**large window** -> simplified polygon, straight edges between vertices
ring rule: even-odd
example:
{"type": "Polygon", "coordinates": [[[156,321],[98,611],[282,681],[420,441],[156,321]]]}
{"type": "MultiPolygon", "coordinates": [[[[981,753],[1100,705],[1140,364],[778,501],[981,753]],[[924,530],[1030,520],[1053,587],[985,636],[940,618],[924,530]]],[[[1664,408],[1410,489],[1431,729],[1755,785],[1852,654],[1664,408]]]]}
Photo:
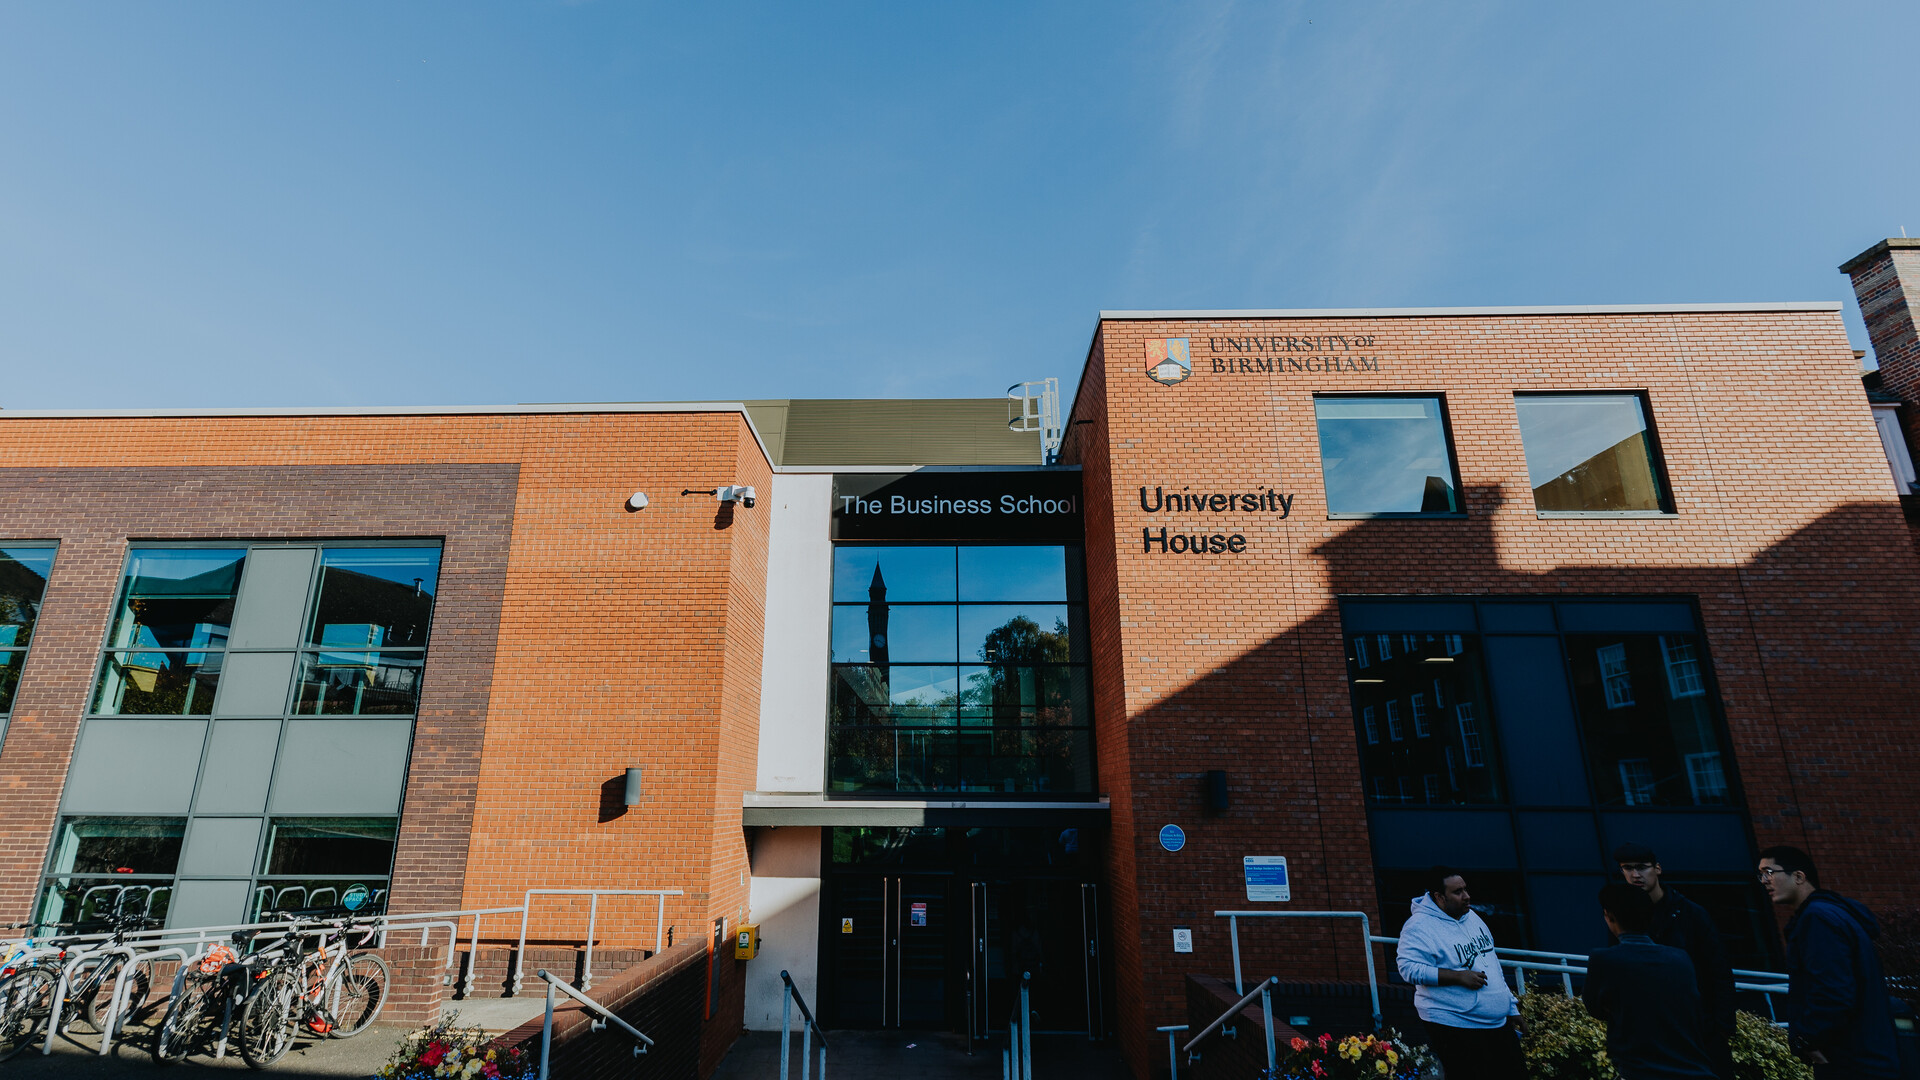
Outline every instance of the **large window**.
{"type": "Polygon", "coordinates": [[[105,898],[136,894],[158,914],[199,924],[232,922],[264,910],[356,903],[365,912],[384,907],[437,590],[442,550],[430,541],[376,543],[270,543],[136,547],[128,555],[94,690],[64,794],[65,830],[46,866],[42,910],[50,919],[97,913],[105,898]]]}
{"type": "Polygon", "coordinates": [[[183,818],[109,817],[70,817],[63,819],[52,855],[39,920],[50,923],[92,922],[120,912],[164,919],[179,860],[186,823],[183,818]]]}
{"type": "Polygon", "coordinates": [[[0,741],[4,740],[6,727],[37,620],[55,552],[52,545],[0,544],[0,741]]]}
{"type": "Polygon", "coordinates": [[[1478,640],[1474,635],[1400,632],[1356,634],[1348,637],[1348,659],[1368,801],[1380,805],[1458,805],[1499,802],[1504,797],[1478,640]]]}
{"type": "Polygon", "coordinates": [[[1316,396],[1315,407],[1329,515],[1336,517],[1457,515],[1461,508],[1441,397],[1437,395],[1316,396]]]}
{"type": "Polygon", "coordinates": [[[253,916],[269,911],[345,905],[356,910],[383,911],[396,839],[396,822],[390,818],[277,818],[270,821],[261,856],[260,877],[253,891],[253,916]]]}
{"type": "Polygon", "coordinates": [[[1462,867],[1489,921],[1497,912],[1516,935],[1514,946],[1583,952],[1606,944],[1589,907],[1593,890],[1619,873],[1606,854],[1624,842],[1647,844],[1660,853],[1670,875],[1712,911],[1731,953],[1757,959],[1765,954],[1773,921],[1752,879],[1750,837],[1698,610],[1687,598],[1480,596],[1418,598],[1352,597],[1340,602],[1356,747],[1382,904],[1390,925],[1403,918],[1419,872],[1437,862],[1462,867]]]}
{"type": "Polygon", "coordinates": [[[1719,806],[1730,802],[1726,770],[1703,670],[1704,645],[1696,634],[1580,635],[1565,639],[1597,802],[1633,806],[1719,806]]]}
{"type": "Polygon", "coordinates": [[[1516,394],[1516,405],[1537,511],[1549,514],[1659,514],[1671,511],[1662,480],[1644,398],[1636,393],[1516,394]]]}
{"type": "Polygon", "coordinates": [[[1082,553],[1080,547],[1055,545],[872,546],[844,544],[836,548],[830,640],[832,671],[829,735],[830,789],[840,791],[1086,792],[1093,788],[1082,553]]]}
{"type": "Polygon", "coordinates": [[[93,709],[98,714],[207,715],[211,712],[232,620],[245,549],[139,549],[129,554],[93,709]]]}

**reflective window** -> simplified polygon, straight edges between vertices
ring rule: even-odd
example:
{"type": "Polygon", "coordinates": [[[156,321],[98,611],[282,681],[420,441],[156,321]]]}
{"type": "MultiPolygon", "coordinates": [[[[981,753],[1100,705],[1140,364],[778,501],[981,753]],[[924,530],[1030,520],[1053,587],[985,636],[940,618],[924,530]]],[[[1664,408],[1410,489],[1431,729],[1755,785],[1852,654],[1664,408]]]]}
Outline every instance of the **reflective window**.
{"type": "Polygon", "coordinates": [[[1329,513],[1335,516],[1397,514],[1459,514],[1457,485],[1440,397],[1380,396],[1315,397],[1315,408],[1329,513]]]}
{"type": "Polygon", "coordinates": [[[878,547],[843,545],[836,549],[830,649],[829,785],[832,790],[1071,792],[1093,790],[1082,549],[1074,545],[931,545],[878,547]]]}
{"type": "Polygon", "coordinates": [[[39,612],[55,552],[53,546],[0,545],[0,737],[4,737],[5,719],[11,709],[39,612]]]}
{"type": "Polygon", "coordinates": [[[1569,635],[1565,641],[1578,709],[1597,796],[1602,804],[1637,806],[1725,806],[1730,800],[1727,771],[1700,660],[1704,646],[1696,634],[1611,635],[1569,635]]]}
{"type": "Polygon", "coordinates": [[[294,711],[299,714],[376,715],[413,714],[417,708],[424,657],[418,650],[373,652],[324,651],[303,653],[295,691],[294,711]]]}
{"type": "Polygon", "coordinates": [[[141,715],[208,715],[211,711],[246,553],[244,549],[136,549],[129,553],[107,652],[103,658],[92,711],[102,714],[141,715]]]}
{"type": "Polygon", "coordinates": [[[1670,512],[1660,477],[1644,399],[1637,393],[1616,394],[1517,394],[1516,405],[1537,510],[1547,512],[1618,513],[1623,512],[1670,512]]]}
{"type": "Polygon", "coordinates": [[[1383,805],[1426,804],[1456,805],[1502,802],[1502,785],[1495,751],[1478,637],[1471,635],[1422,633],[1349,636],[1349,665],[1366,792],[1370,802],[1383,805]]]}
{"type": "Polygon", "coordinates": [[[316,645],[369,648],[425,647],[432,612],[440,558],[439,548],[329,548],[322,553],[319,587],[307,642],[316,645]]]}
{"type": "Polygon", "coordinates": [[[363,914],[383,912],[394,856],[397,821],[389,817],[361,818],[277,818],[270,821],[261,858],[261,874],[253,890],[252,915],[258,917],[262,912],[345,906],[363,914]]]}
{"type": "Polygon", "coordinates": [[[113,817],[69,817],[62,822],[45,879],[38,918],[44,922],[69,923],[102,920],[118,912],[164,918],[185,831],[184,818],[113,817]]]}

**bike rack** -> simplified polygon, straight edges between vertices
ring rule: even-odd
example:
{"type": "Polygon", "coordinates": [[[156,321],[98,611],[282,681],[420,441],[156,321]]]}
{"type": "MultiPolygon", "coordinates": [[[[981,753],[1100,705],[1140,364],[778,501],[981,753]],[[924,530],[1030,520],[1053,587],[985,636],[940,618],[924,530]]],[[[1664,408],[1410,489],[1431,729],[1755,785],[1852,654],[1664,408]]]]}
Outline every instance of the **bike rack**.
{"type": "Polygon", "coordinates": [[[104,1025],[99,1056],[107,1056],[115,1040],[114,1034],[119,1028],[120,1013],[125,1006],[126,987],[138,965],[152,962],[157,959],[172,956],[181,961],[181,971],[185,969],[187,953],[183,947],[167,947],[143,953],[131,953],[128,962],[123,964],[115,980],[113,991],[104,1025]]]}
{"type": "Polygon", "coordinates": [[[59,1033],[62,1009],[70,983],[70,975],[80,962],[98,956],[104,961],[108,955],[126,954],[129,968],[135,951],[133,946],[124,944],[89,950],[84,949],[76,951],[61,967],[49,1013],[48,1023],[43,1040],[43,1057],[51,1054],[55,1035],[59,1033]]]}

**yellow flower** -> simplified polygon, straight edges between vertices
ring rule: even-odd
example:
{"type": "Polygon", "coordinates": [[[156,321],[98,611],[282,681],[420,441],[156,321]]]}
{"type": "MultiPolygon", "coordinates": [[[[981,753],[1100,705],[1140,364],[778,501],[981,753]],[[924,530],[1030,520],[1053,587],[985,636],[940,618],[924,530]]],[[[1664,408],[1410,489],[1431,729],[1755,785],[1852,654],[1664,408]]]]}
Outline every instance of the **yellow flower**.
{"type": "Polygon", "coordinates": [[[1389,1065],[1397,1065],[1399,1060],[1399,1056],[1397,1052],[1389,1049],[1386,1053],[1386,1060],[1389,1065]]]}
{"type": "Polygon", "coordinates": [[[475,1058],[468,1061],[461,1071],[463,1077],[469,1078],[477,1074],[480,1070],[483,1064],[479,1059],[475,1058]]]}
{"type": "Polygon", "coordinates": [[[1376,1061],[1376,1074],[1385,1075],[1389,1072],[1389,1064],[1385,1061],[1376,1061]]]}

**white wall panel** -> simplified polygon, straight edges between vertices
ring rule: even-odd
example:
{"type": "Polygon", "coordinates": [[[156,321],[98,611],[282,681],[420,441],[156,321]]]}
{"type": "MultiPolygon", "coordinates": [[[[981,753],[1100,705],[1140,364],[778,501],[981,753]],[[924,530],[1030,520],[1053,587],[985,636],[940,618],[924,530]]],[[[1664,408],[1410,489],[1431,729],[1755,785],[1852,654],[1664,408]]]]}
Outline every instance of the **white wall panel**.
{"type": "Polygon", "coordinates": [[[757,788],[764,791],[817,792],[824,788],[832,557],[830,538],[832,479],[830,474],[778,474],[774,481],[769,502],[771,511],[757,788]]]}

